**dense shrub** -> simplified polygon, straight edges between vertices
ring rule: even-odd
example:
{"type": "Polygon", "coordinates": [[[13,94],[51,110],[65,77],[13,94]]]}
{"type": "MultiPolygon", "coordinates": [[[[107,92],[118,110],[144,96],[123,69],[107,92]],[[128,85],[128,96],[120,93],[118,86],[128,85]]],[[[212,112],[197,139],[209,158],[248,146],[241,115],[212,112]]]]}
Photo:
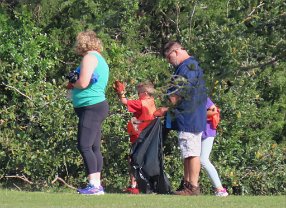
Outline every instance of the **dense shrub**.
{"type": "MultiPolygon", "coordinates": [[[[62,183],[52,183],[57,176],[63,179],[70,185],[77,186],[86,181],[83,163],[76,147],[76,136],[77,120],[71,104],[66,95],[64,75],[79,63],[79,59],[72,51],[75,35],[86,28],[95,29],[104,42],[105,48],[104,54],[110,66],[110,80],[107,90],[107,96],[110,107],[110,114],[103,125],[102,148],[104,159],[103,181],[108,191],[120,191],[128,184],[128,167],[127,158],[130,146],[125,129],[127,122],[131,116],[119,102],[112,88],[113,81],[119,79],[127,83],[127,97],[136,98],[135,85],[141,81],[148,80],[154,82],[158,91],[156,102],[158,106],[164,103],[164,87],[173,70],[166,63],[160,55],[162,46],[168,39],[177,39],[183,42],[200,61],[205,71],[205,78],[208,84],[209,94],[222,110],[222,117],[212,154],[212,159],[220,174],[223,184],[234,194],[286,194],[285,160],[286,110],[285,45],[285,13],[282,0],[260,4],[253,0],[247,2],[219,1],[142,1],[120,0],[112,1],[42,0],[33,2],[27,1],[1,1],[0,6],[0,35],[1,39],[0,52],[0,145],[0,181],[2,185],[42,189],[57,186],[61,187],[62,183]]],[[[178,186],[183,174],[182,166],[175,132],[170,132],[169,137],[164,139],[165,167],[174,188],[178,186]]],[[[200,179],[204,193],[211,193],[211,184],[203,170],[200,179]]]]}

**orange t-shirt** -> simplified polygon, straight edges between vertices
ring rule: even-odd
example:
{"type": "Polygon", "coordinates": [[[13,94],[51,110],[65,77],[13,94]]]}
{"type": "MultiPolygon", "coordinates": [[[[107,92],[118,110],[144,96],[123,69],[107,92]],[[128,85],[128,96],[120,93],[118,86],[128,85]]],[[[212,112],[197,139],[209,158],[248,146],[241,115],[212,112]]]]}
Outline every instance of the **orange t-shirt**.
{"type": "Polygon", "coordinates": [[[153,115],[156,110],[154,98],[151,97],[145,98],[144,97],[138,100],[128,100],[127,103],[127,107],[129,112],[133,113],[133,114],[136,119],[132,119],[132,121],[129,121],[127,125],[127,132],[129,133],[130,137],[130,143],[134,143],[139,136],[142,130],[146,128],[155,117],[153,115]]]}

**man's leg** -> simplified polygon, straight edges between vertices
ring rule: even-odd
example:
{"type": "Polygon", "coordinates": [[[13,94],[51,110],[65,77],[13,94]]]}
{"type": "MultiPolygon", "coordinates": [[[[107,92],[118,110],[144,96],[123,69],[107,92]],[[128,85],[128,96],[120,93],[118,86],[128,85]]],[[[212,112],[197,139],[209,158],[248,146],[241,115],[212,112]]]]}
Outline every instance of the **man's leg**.
{"type": "Polygon", "coordinates": [[[184,189],[180,191],[178,191],[174,194],[183,195],[196,195],[200,194],[200,190],[198,182],[199,178],[200,168],[200,158],[199,158],[201,150],[201,133],[200,133],[179,132],[179,143],[181,151],[181,155],[184,160],[184,189]]]}
{"type": "Polygon", "coordinates": [[[189,165],[188,173],[189,171],[189,181],[191,184],[192,185],[197,187],[198,185],[200,170],[201,169],[200,162],[200,158],[197,156],[193,157],[189,157],[188,159],[189,165]]]}
{"type": "Polygon", "coordinates": [[[189,158],[185,158],[184,161],[184,181],[190,181],[190,174],[189,176],[190,170],[190,164],[189,166],[190,163],[189,158]]]}

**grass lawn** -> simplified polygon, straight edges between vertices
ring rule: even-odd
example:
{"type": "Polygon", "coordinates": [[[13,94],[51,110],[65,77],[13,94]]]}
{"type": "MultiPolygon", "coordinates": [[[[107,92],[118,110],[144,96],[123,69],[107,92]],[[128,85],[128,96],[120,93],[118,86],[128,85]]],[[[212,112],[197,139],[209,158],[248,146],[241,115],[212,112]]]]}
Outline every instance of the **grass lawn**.
{"type": "Polygon", "coordinates": [[[202,208],[223,208],[286,208],[286,196],[231,196],[223,198],[208,195],[195,197],[185,196],[163,195],[139,195],[117,194],[107,194],[100,196],[89,196],[79,195],[75,193],[66,193],[28,192],[13,191],[2,189],[0,192],[0,207],[3,208],[43,208],[61,207],[64,208],[114,208],[152,208],[150,207],[159,208],[193,208],[197,207],[202,208]]]}

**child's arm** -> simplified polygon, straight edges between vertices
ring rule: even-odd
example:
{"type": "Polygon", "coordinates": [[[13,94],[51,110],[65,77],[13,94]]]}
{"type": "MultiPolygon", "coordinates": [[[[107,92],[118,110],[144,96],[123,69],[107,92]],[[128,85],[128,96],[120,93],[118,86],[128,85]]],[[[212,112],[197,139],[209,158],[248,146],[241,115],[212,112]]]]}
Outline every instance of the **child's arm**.
{"type": "Polygon", "coordinates": [[[125,87],[124,83],[119,82],[121,81],[116,80],[113,85],[114,90],[116,91],[121,102],[122,103],[125,105],[127,105],[127,100],[125,94],[125,87]]]}
{"type": "Polygon", "coordinates": [[[153,115],[156,117],[161,117],[165,116],[165,115],[169,109],[168,107],[161,107],[159,108],[155,111],[153,115]]]}
{"type": "Polygon", "coordinates": [[[122,104],[127,105],[127,97],[126,99],[125,93],[119,94],[118,92],[118,95],[122,104]]]}
{"type": "MultiPolygon", "coordinates": [[[[168,111],[169,111],[169,107],[161,107],[159,108],[155,111],[153,115],[156,117],[161,117],[165,116],[168,111]]],[[[172,106],[176,106],[179,102],[180,104],[180,102],[182,98],[178,95],[177,94],[173,94],[169,96],[169,102],[170,102],[172,106]]]]}

